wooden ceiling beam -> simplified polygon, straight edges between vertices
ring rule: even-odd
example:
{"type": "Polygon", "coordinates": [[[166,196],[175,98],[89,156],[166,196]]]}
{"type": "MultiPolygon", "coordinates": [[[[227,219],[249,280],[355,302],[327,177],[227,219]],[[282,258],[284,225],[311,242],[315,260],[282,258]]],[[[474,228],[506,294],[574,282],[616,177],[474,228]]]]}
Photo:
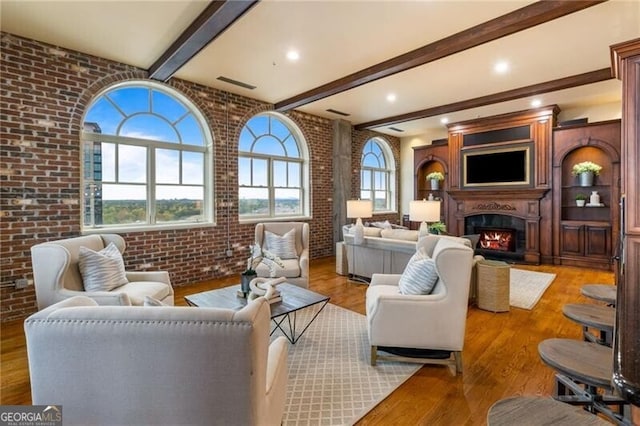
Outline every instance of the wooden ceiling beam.
{"type": "Polygon", "coordinates": [[[609,80],[614,78],[611,68],[602,69],[568,77],[558,79],[515,89],[471,99],[412,112],[358,124],[353,127],[357,130],[371,129],[439,115],[488,105],[541,94],[609,80]]]}
{"type": "Polygon", "coordinates": [[[356,72],[305,92],[276,103],[275,110],[282,111],[290,110],[382,78],[426,64],[480,45],[584,9],[602,3],[607,0],[546,0],[537,2],[434,42],[409,52],[356,72]]]}
{"type": "Polygon", "coordinates": [[[221,34],[252,7],[256,4],[258,0],[217,0],[211,2],[205,9],[173,43],[148,70],[149,78],[163,81],[167,80],[202,49],[221,34]]]}

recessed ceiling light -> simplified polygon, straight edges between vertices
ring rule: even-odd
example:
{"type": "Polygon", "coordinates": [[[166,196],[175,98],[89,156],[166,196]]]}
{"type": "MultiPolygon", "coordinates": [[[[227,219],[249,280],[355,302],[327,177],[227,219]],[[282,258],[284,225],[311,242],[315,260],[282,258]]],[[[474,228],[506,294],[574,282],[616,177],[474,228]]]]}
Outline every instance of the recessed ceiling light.
{"type": "Polygon", "coordinates": [[[447,117],[444,117],[440,119],[441,124],[447,124],[449,121],[447,117]]]}
{"type": "Polygon", "coordinates": [[[494,71],[497,73],[502,74],[506,73],[509,69],[509,63],[505,61],[498,61],[494,66],[494,71]]]}
{"type": "Polygon", "coordinates": [[[299,52],[295,50],[289,50],[286,55],[287,59],[293,62],[297,61],[300,57],[299,52]]]}
{"type": "Polygon", "coordinates": [[[388,102],[395,102],[396,100],[396,95],[392,93],[389,93],[386,98],[388,102]]]}
{"type": "Polygon", "coordinates": [[[533,107],[537,107],[541,106],[542,103],[541,100],[537,99],[535,99],[531,101],[531,106],[533,107]]]}

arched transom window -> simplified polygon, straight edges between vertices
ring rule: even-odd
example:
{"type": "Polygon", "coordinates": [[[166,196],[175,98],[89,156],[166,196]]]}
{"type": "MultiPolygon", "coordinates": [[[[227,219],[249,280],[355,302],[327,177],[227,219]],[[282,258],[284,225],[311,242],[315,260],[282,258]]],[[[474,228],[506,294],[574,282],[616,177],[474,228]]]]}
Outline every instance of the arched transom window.
{"type": "Polygon", "coordinates": [[[112,86],[97,96],[86,111],[83,123],[82,139],[83,145],[83,229],[110,227],[139,228],[184,225],[213,222],[212,169],[212,138],[203,116],[189,100],[174,90],[160,84],[138,80],[112,86]]]}
{"type": "Polygon", "coordinates": [[[275,113],[263,113],[250,118],[240,133],[238,152],[239,212],[240,219],[263,218],[291,218],[308,216],[309,206],[308,156],[305,142],[299,129],[285,116],[275,113]]]}
{"type": "Polygon", "coordinates": [[[393,154],[386,141],[378,137],[367,140],[363,148],[361,160],[361,199],[373,200],[373,210],[378,212],[387,211],[391,211],[395,209],[395,164],[393,154]]]}

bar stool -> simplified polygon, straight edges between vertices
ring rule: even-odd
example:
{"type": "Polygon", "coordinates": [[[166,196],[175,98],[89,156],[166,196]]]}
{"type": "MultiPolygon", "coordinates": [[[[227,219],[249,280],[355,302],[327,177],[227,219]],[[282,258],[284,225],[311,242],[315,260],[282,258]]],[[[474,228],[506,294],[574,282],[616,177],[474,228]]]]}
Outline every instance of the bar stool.
{"type": "Polygon", "coordinates": [[[613,352],[611,348],[594,343],[568,339],[555,338],[542,341],[538,346],[539,355],[543,362],[557,371],[554,396],[556,400],[575,405],[582,405],[592,413],[599,412],[618,424],[624,425],[631,424],[627,417],[623,415],[624,407],[629,405],[627,401],[612,394],[611,380],[613,372],[613,352]],[[617,407],[616,413],[609,406],[617,407]]]}
{"type": "Polygon", "coordinates": [[[525,424],[529,426],[547,425],[562,426],[592,426],[609,425],[611,424],[595,415],[550,398],[521,396],[523,397],[512,397],[497,401],[489,410],[487,416],[487,426],[509,426],[525,424]]]}
{"type": "Polygon", "coordinates": [[[582,326],[584,340],[611,347],[615,320],[615,309],[607,306],[592,304],[567,304],[563,306],[563,314],[568,318],[582,326]],[[590,327],[599,331],[599,336],[595,335],[589,331],[590,327]]]}
{"type": "Polygon", "coordinates": [[[616,302],[617,294],[617,288],[615,285],[601,284],[586,284],[581,289],[581,294],[585,296],[595,300],[602,301],[610,305],[615,306],[616,302]]]}

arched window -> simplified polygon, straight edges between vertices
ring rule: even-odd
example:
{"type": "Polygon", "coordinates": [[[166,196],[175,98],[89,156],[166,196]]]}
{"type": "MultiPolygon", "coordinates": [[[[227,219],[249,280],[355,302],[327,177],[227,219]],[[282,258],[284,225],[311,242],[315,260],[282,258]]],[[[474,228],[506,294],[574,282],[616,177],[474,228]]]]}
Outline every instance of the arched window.
{"type": "Polygon", "coordinates": [[[306,144],[300,131],[289,119],[280,114],[270,112],[256,115],[247,122],[240,133],[238,153],[239,213],[240,219],[266,218],[291,218],[308,216],[309,208],[309,189],[308,156],[306,144]]]}
{"type": "Polygon", "coordinates": [[[363,147],[361,162],[361,199],[373,200],[373,208],[374,212],[392,211],[395,210],[395,161],[391,150],[386,141],[377,137],[368,140],[363,147]]]}
{"type": "Polygon", "coordinates": [[[204,117],[190,101],[177,92],[163,85],[146,81],[137,81],[114,85],[101,93],[91,103],[84,116],[82,136],[83,152],[83,230],[109,227],[144,228],[171,227],[213,222],[212,139],[204,117]]]}

